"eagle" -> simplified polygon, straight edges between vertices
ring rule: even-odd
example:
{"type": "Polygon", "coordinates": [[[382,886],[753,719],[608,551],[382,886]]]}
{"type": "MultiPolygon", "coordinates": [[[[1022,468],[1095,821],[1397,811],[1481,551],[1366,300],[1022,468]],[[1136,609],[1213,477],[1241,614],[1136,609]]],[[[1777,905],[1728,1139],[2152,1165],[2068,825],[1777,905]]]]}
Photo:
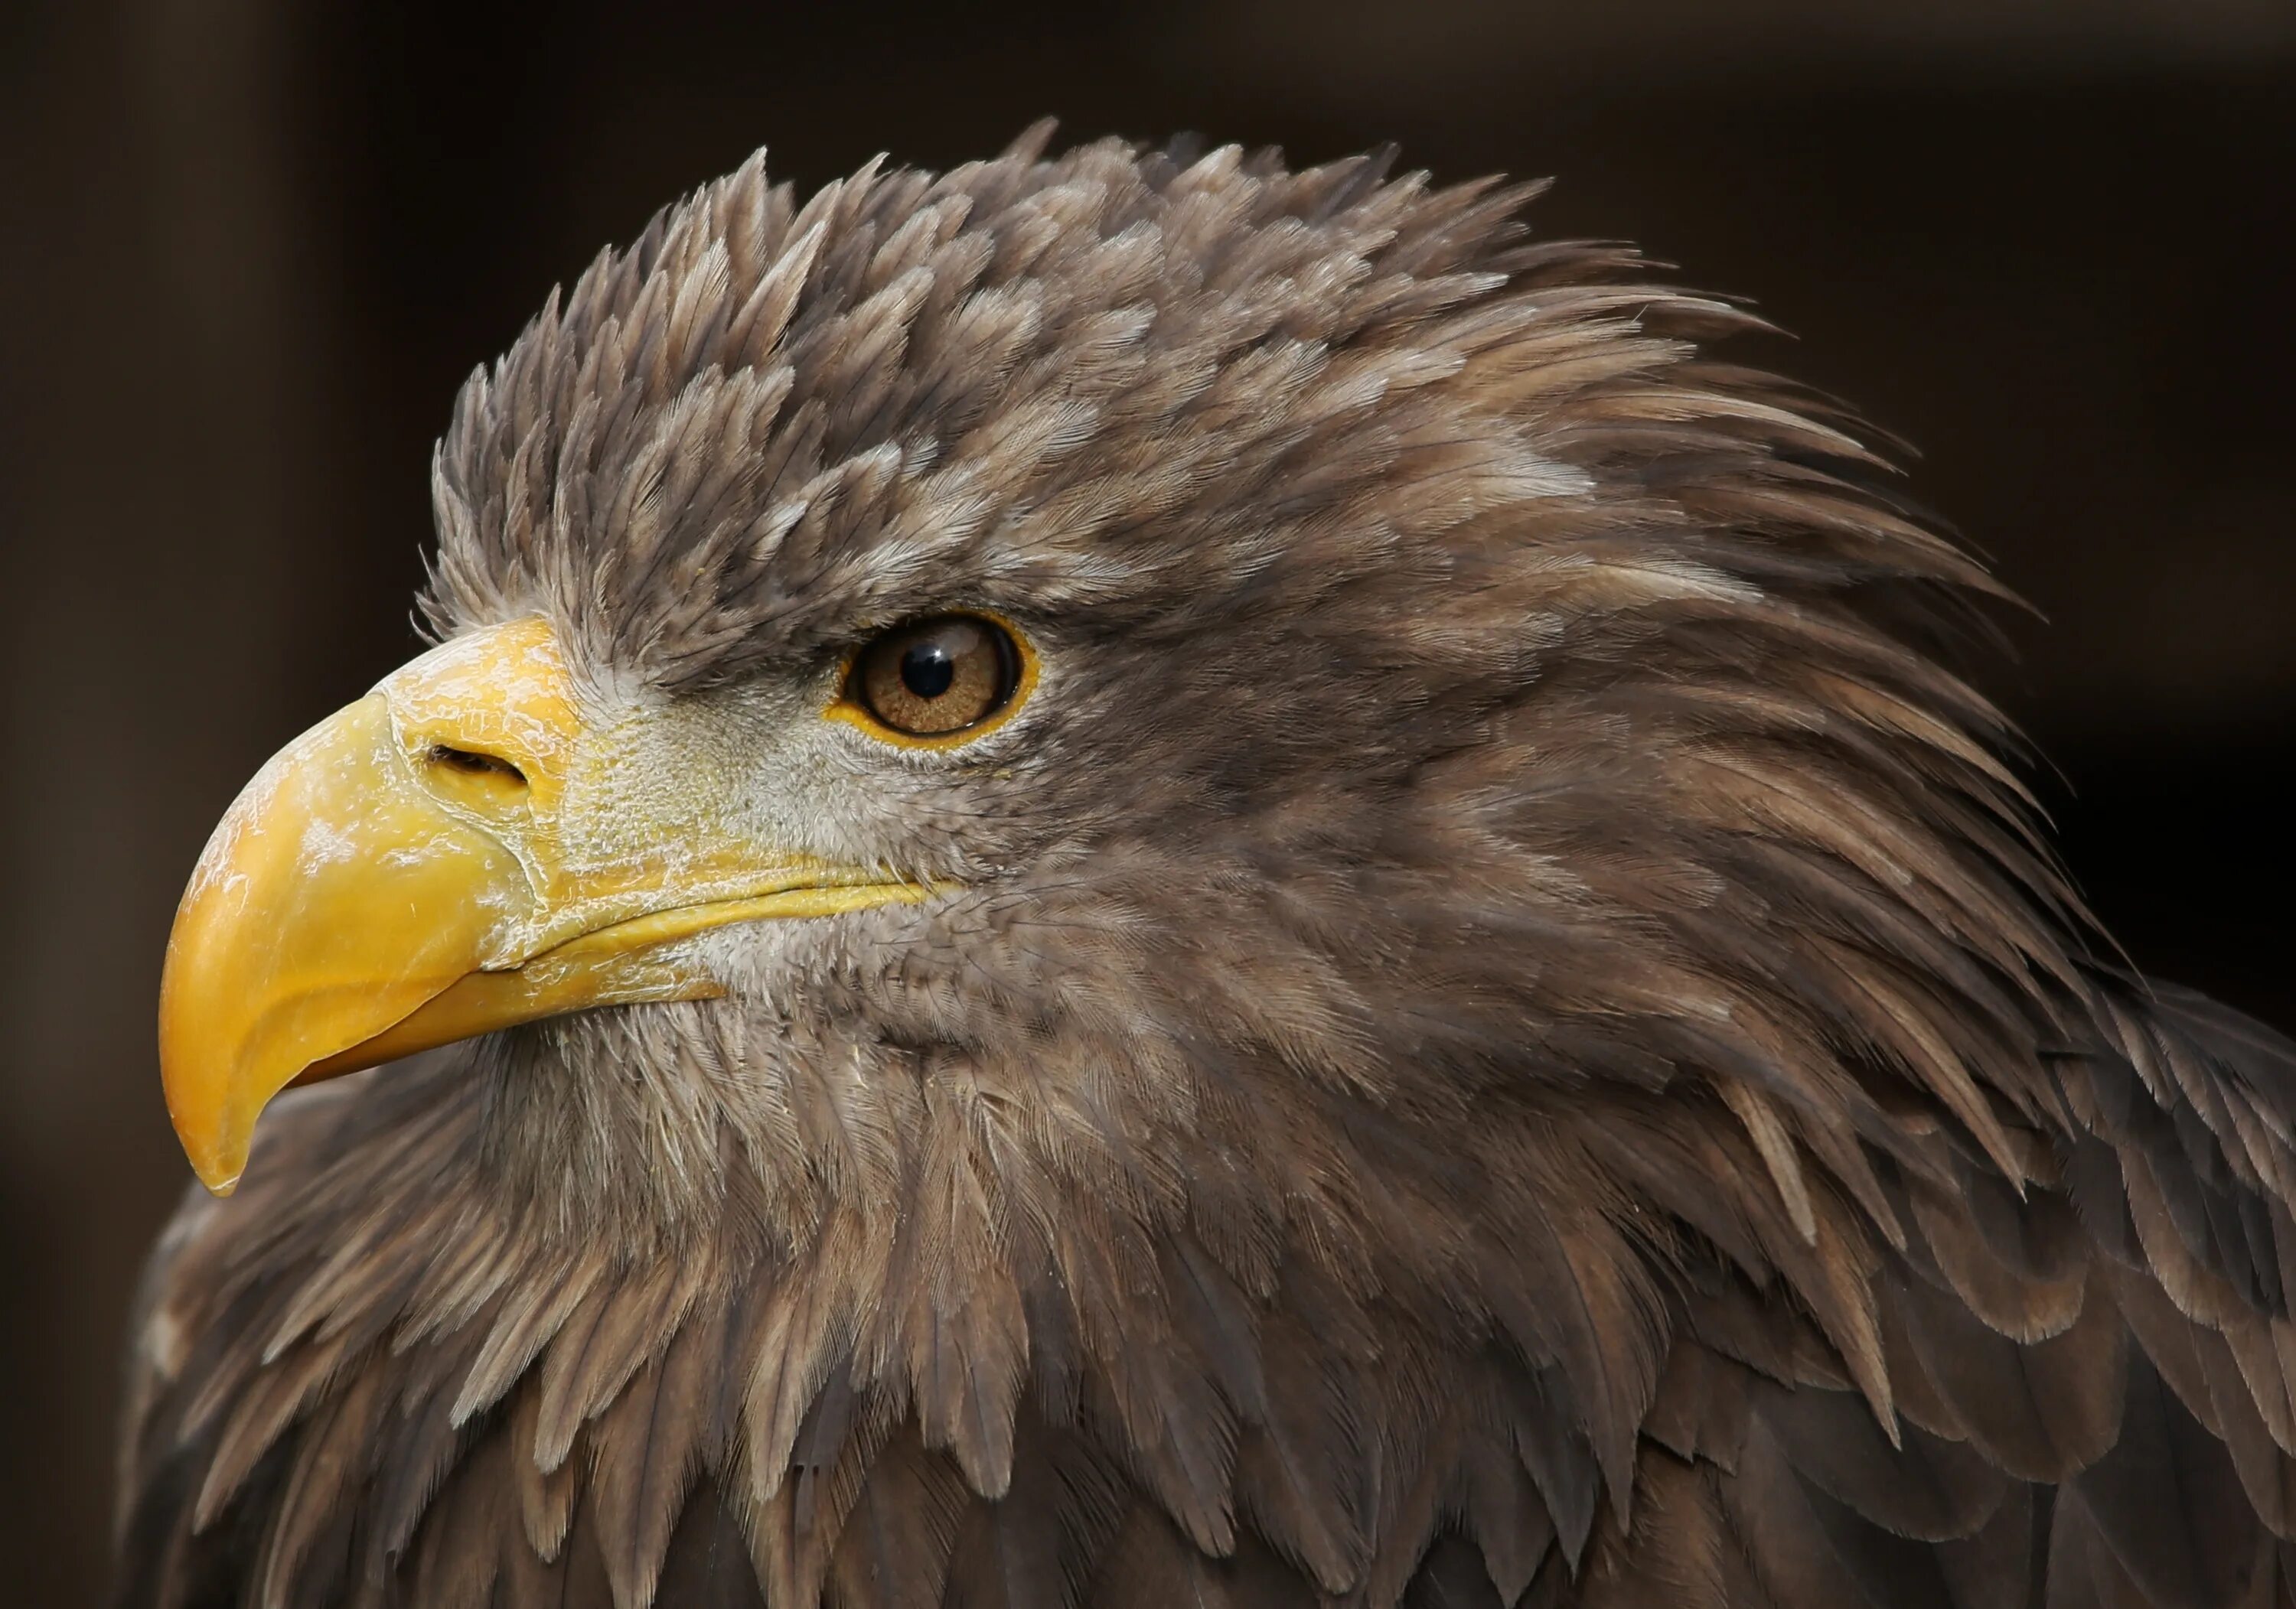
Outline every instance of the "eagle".
{"type": "Polygon", "coordinates": [[[603,255],[463,389],[436,453],[427,651],[282,751],[233,804],[189,879],[161,979],[159,1055],[169,1115],[200,1180],[160,1239],[132,1316],[119,1505],[119,1602],[134,1609],[1494,1609],[2267,1607],[2296,1600],[2296,1046],[2226,1008],[2136,972],[2084,908],[2028,787],[2021,739],[1972,682],[2005,592],[1907,502],[1866,429],[1826,400],[1714,354],[1759,321],[1618,246],[1532,233],[1529,184],[1439,184],[1380,153],[1295,169],[1277,152],[1102,140],[1056,153],[1041,127],[995,159],[935,173],[874,163],[803,200],[754,158],[603,255]]]}

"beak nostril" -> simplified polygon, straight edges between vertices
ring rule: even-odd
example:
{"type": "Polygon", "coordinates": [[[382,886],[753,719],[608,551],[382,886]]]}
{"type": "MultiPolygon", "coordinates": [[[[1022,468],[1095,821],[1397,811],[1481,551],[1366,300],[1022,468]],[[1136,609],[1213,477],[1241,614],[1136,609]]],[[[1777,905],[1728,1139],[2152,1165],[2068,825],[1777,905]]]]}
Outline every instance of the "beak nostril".
{"type": "Polygon", "coordinates": [[[493,776],[520,786],[526,785],[526,777],[516,765],[496,755],[437,743],[430,749],[428,756],[430,762],[466,774],[493,776]]]}

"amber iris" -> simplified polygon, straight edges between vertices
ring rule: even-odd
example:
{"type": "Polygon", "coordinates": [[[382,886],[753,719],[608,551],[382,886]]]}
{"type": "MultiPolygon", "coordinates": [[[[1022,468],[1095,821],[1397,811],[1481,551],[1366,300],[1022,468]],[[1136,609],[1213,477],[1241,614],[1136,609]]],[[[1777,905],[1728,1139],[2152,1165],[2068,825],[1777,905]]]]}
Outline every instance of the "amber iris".
{"type": "Polygon", "coordinates": [[[1020,680],[1020,655],[1009,633],[995,623],[977,617],[950,615],[890,630],[868,644],[855,659],[848,697],[892,731],[915,736],[937,736],[962,731],[994,716],[1012,698],[1020,680]]]}

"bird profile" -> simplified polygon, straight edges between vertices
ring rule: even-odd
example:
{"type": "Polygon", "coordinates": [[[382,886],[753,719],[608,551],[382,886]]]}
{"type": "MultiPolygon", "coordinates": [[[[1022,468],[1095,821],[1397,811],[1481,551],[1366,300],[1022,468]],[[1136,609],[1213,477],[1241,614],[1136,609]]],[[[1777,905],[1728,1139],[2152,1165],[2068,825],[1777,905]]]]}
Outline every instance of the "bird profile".
{"type": "Polygon", "coordinates": [[[1097,141],[1054,155],[1044,127],[996,159],[935,174],[872,164],[802,200],[753,158],[604,254],[462,391],[432,464],[438,548],[421,608],[436,645],[266,765],[218,827],[184,898],[161,989],[160,1053],[170,1115],[201,1180],[158,1247],[133,1319],[119,1502],[119,1604],[137,1609],[537,1606],[1014,1609],[2266,1605],[2296,1601],[2296,1045],[2222,1006],[2127,969],[2058,862],[2009,725],[1965,676],[2000,586],[1915,511],[1854,420],[1717,348],[1759,322],[1741,306],[1675,288],[1630,249],[1537,233],[1529,184],[1437,184],[1374,155],[1294,170],[1278,154],[1097,141]]]}

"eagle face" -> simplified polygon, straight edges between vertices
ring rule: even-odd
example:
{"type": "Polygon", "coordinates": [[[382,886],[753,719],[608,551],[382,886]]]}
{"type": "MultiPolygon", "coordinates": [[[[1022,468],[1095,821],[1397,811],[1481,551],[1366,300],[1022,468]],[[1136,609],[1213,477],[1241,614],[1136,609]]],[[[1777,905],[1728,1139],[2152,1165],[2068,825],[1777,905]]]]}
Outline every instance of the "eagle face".
{"type": "Polygon", "coordinates": [[[1533,191],[1102,142],[1047,159],[1043,136],[945,176],[866,169],[800,204],[753,160],[608,252],[463,392],[433,465],[439,547],[422,605],[437,645],[282,752],[230,809],[186,889],[162,983],[160,1060],[172,1116],[203,1182],[160,1244],[136,1316],[122,1488],[124,1602],[135,1605],[1487,1604],[1766,1605],[2258,1601],[2283,1567],[2296,1047],[2201,1000],[2116,971],[2053,858],[2000,718],[1948,663],[1992,584],[1904,510],[1845,421],[1781,382],[1703,355],[1747,314],[1652,282],[1630,252],[1533,237],[1516,216],[1533,191]]]}
{"type": "MultiPolygon", "coordinates": [[[[1225,151],[1187,166],[1102,146],[1034,179],[865,174],[796,210],[755,165],[702,192],[546,309],[504,362],[467,387],[435,468],[441,547],[425,609],[442,644],[274,764],[219,829],[179,924],[162,1013],[171,1104],[201,1177],[227,1189],[276,1089],[502,1029],[486,1057],[563,1069],[541,1106],[587,1111],[605,1065],[628,1111],[531,1117],[505,1097],[492,1121],[595,1143],[504,1142],[501,1161],[537,1189],[616,1176],[668,1132],[695,1155],[768,1122],[737,1069],[798,1033],[854,1041],[806,1080],[877,1083],[892,1044],[1001,1068],[996,1094],[1047,1156],[1097,1170],[1184,1169],[1202,1102],[1257,1074],[1456,1108],[1443,1062],[1480,1063],[1515,1006],[1495,992],[1426,1009],[1447,979],[1475,985],[1488,920],[1456,893],[1523,874],[1522,809],[1476,750],[1529,739],[1521,708],[1550,655],[1618,658],[1671,608],[1746,604],[1753,589],[1660,540],[1627,557],[1592,467],[1562,453],[1519,404],[1538,385],[1526,336],[1554,349],[1618,340],[1641,362],[1668,348],[1628,331],[1650,310],[1573,290],[1545,306],[1505,297],[1511,269],[1541,258],[1507,216],[1522,192],[1429,194],[1365,161],[1301,178],[1225,151]]],[[[712,1167],[637,1168],[701,1189],[650,1214],[713,1208],[712,1167]]]]}

